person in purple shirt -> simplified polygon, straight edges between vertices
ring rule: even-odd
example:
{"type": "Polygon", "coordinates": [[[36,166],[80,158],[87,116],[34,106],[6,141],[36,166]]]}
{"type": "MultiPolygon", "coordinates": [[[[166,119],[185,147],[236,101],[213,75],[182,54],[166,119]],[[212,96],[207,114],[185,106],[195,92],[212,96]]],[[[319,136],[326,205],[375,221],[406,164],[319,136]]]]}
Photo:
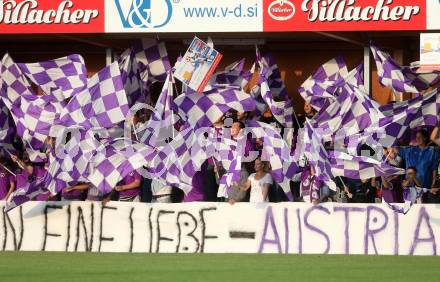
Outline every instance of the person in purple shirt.
{"type": "MultiPolygon", "coordinates": [[[[11,157],[12,161],[18,164],[18,166],[22,168],[21,172],[17,174],[16,179],[16,187],[18,188],[25,187],[28,183],[41,180],[46,176],[47,170],[44,163],[32,163],[27,159],[24,161],[20,159],[17,156],[13,155],[11,157]]],[[[49,200],[50,196],[50,192],[46,192],[48,193],[43,193],[37,196],[34,200],[37,201],[45,201],[49,200]]]]}
{"type": "MultiPolygon", "coordinates": [[[[0,200],[8,200],[9,197],[14,190],[15,188],[15,180],[13,175],[9,172],[2,166],[0,166],[0,200]]],[[[5,162],[2,160],[0,160],[0,163],[3,165],[5,162]]]]}
{"type": "Polygon", "coordinates": [[[61,194],[62,200],[67,201],[80,201],[84,200],[85,196],[86,190],[89,189],[90,184],[88,183],[78,183],[78,184],[68,187],[67,187],[63,189],[61,194]]]}
{"type": "Polygon", "coordinates": [[[192,180],[192,189],[184,198],[184,202],[198,202],[205,201],[206,199],[206,191],[207,185],[206,181],[208,172],[208,161],[205,161],[202,166],[200,171],[196,172],[192,180]]]}
{"type": "Polygon", "coordinates": [[[122,179],[115,188],[115,191],[119,192],[119,201],[132,202],[139,202],[140,200],[140,194],[141,176],[138,172],[134,171],[130,173],[127,176],[122,179]]]}

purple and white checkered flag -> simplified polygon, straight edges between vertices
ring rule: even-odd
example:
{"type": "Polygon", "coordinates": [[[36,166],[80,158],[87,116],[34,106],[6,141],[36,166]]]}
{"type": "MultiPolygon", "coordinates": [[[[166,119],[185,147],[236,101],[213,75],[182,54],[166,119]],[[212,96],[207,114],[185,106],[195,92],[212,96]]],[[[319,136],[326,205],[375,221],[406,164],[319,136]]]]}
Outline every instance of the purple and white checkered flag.
{"type": "Polygon", "coordinates": [[[379,49],[379,48],[371,44],[371,50],[377,65],[379,80],[382,85],[390,88],[396,92],[415,93],[419,94],[423,90],[425,90],[432,86],[437,85],[440,81],[440,72],[426,73],[418,73],[415,68],[408,66],[401,66],[387,53],[379,49]]]}
{"type": "Polygon", "coordinates": [[[282,79],[281,73],[273,55],[274,54],[269,54],[262,56],[257,46],[256,51],[257,62],[252,69],[250,73],[254,73],[255,69],[257,66],[261,69],[263,68],[267,68],[270,75],[267,79],[268,85],[272,92],[272,96],[276,99],[282,100],[284,101],[289,99],[289,95],[287,89],[283,80],[282,79]]]}
{"type": "Polygon", "coordinates": [[[84,60],[79,54],[74,54],[66,57],[43,62],[31,63],[30,64],[20,63],[18,65],[25,76],[31,80],[35,84],[41,88],[46,95],[53,95],[58,101],[62,101],[79,93],[87,86],[87,72],[84,60]]]}
{"type": "Polygon", "coordinates": [[[15,126],[13,121],[10,117],[9,111],[8,109],[1,98],[0,99],[0,154],[3,149],[5,149],[10,151],[14,151],[14,149],[12,145],[13,137],[15,133],[15,126]]]}
{"type": "Polygon", "coordinates": [[[380,119],[379,126],[382,129],[380,138],[380,142],[382,145],[387,147],[395,145],[398,140],[403,137],[408,130],[426,126],[435,126],[438,124],[440,117],[440,87],[427,94],[408,100],[383,106],[380,109],[384,116],[380,119]]]}
{"type": "Polygon", "coordinates": [[[322,132],[320,133],[326,141],[330,141],[335,136],[348,136],[357,134],[368,128],[377,128],[379,121],[383,116],[379,108],[379,104],[374,101],[366,94],[362,90],[362,88],[357,88],[347,83],[340,91],[341,93],[336,98],[335,102],[331,103],[328,107],[321,109],[319,112],[311,121],[313,128],[319,128],[322,132]]]}
{"type": "Polygon", "coordinates": [[[286,193],[290,191],[289,182],[298,169],[297,160],[293,157],[293,153],[290,147],[274,127],[266,123],[254,121],[248,121],[243,135],[247,136],[251,132],[253,137],[263,140],[263,149],[261,153],[261,157],[263,161],[269,161],[271,165],[271,174],[274,179],[283,189],[286,193]]]}
{"type": "Polygon", "coordinates": [[[128,103],[130,107],[137,103],[143,103],[148,102],[149,97],[149,93],[148,89],[144,89],[144,84],[141,80],[140,76],[138,63],[137,63],[134,50],[131,47],[121,54],[118,60],[119,67],[121,72],[121,76],[127,96],[128,103]]]}
{"type": "Polygon", "coordinates": [[[150,119],[145,125],[138,129],[140,132],[145,131],[141,138],[141,142],[149,145],[155,147],[159,147],[161,143],[174,136],[174,125],[176,121],[174,113],[172,109],[174,85],[174,79],[172,73],[170,72],[165,82],[161,93],[155,107],[155,111],[153,111],[150,119]]]}
{"type": "Polygon", "coordinates": [[[211,78],[207,86],[205,87],[204,92],[212,90],[212,88],[218,85],[238,86],[242,89],[247,85],[252,77],[252,73],[249,71],[244,71],[245,58],[240,60],[226,67],[223,71],[215,73],[211,78]]]}
{"type": "Polygon", "coordinates": [[[401,205],[386,202],[386,203],[389,207],[391,209],[396,213],[402,214],[406,215],[411,209],[412,206],[417,203],[418,200],[421,199],[424,194],[429,192],[430,190],[426,188],[412,187],[403,190],[403,194],[404,202],[403,206],[401,205]]]}
{"type": "Polygon", "coordinates": [[[404,174],[405,172],[404,170],[390,165],[385,162],[376,160],[376,159],[370,157],[360,156],[353,156],[343,152],[335,151],[329,152],[331,160],[332,170],[332,174],[335,176],[341,176],[353,179],[367,179],[385,176],[404,174]]]}
{"type": "Polygon", "coordinates": [[[85,131],[78,128],[74,128],[65,133],[65,135],[70,134],[70,139],[64,145],[61,134],[56,140],[55,149],[51,150],[51,155],[49,158],[48,178],[47,189],[53,194],[59,193],[65,186],[59,186],[60,182],[68,184],[67,186],[79,182],[87,182],[87,179],[91,170],[90,166],[92,158],[97,152],[101,145],[101,143],[95,138],[93,129],[85,131]]]}
{"type": "Polygon", "coordinates": [[[252,96],[242,91],[236,87],[218,87],[206,92],[202,95],[195,93],[187,94],[183,94],[177,97],[174,101],[176,109],[181,117],[187,121],[193,128],[206,127],[210,127],[216,122],[227,112],[232,109],[233,109],[239,112],[255,111],[255,102],[252,96]]]}
{"type": "Polygon", "coordinates": [[[115,140],[103,145],[93,157],[91,160],[91,170],[87,179],[90,182],[105,194],[110,193],[118,183],[126,176],[132,172],[138,170],[152,162],[157,153],[153,148],[127,139],[123,139],[119,140],[115,140]]]}
{"type": "Polygon", "coordinates": [[[333,181],[334,176],[332,173],[332,167],[329,156],[324,146],[321,131],[321,129],[317,128],[313,128],[309,121],[307,121],[305,126],[304,143],[304,153],[307,159],[309,164],[313,170],[314,175],[321,181],[325,183],[331,190],[336,191],[337,188],[335,183],[333,181]]]}
{"type": "Polygon", "coordinates": [[[65,126],[79,126],[85,129],[97,127],[110,128],[120,122],[125,120],[129,112],[129,108],[127,98],[122,81],[118,63],[115,62],[100,71],[91,78],[88,82],[87,88],[70,100],[66,106],[62,109],[60,117],[61,123],[65,126]]]}
{"type": "MultiPolygon", "coordinates": [[[[19,182],[26,183],[25,187],[16,187],[15,191],[11,195],[6,203],[5,211],[8,212],[17,207],[27,202],[34,200],[38,196],[47,193],[47,190],[44,184],[46,180],[44,179],[48,176],[46,172],[45,178],[37,179],[32,182],[28,182],[28,178],[19,182]]],[[[17,177],[26,177],[23,175],[17,175],[17,177]]]]}
{"type": "Polygon", "coordinates": [[[335,98],[337,88],[332,87],[339,79],[349,75],[347,67],[343,58],[340,56],[327,62],[318,68],[316,72],[305,81],[298,90],[304,100],[312,105],[318,111],[327,105],[329,105],[335,98]]]}
{"type": "Polygon", "coordinates": [[[144,39],[144,40],[136,42],[133,47],[129,48],[122,54],[118,60],[124,86],[127,94],[129,105],[131,107],[137,103],[150,103],[150,86],[155,83],[165,81],[167,74],[171,69],[167,51],[164,42],[157,42],[156,40],[144,39]]]}
{"type": "Polygon", "coordinates": [[[259,81],[261,93],[261,97],[262,97],[264,101],[268,106],[276,120],[285,128],[293,128],[294,124],[294,117],[295,113],[292,100],[288,99],[287,101],[275,101],[272,95],[272,92],[268,82],[269,78],[273,75],[273,69],[268,69],[264,66],[260,71],[260,77],[259,81]]]}
{"type": "Polygon", "coordinates": [[[159,42],[153,39],[143,39],[143,40],[134,45],[133,49],[135,53],[136,60],[138,64],[139,68],[139,72],[142,80],[147,83],[147,87],[148,86],[156,82],[162,82],[166,80],[168,72],[172,69],[169,60],[167,50],[164,42],[159,42]]]}
{"type": "Polygon", "coordinates": [[[17,132],[22,138],[25,144],[34,149],[40,149],[47,137],[48,136],[56,136],[56,132],[60,129],[55,125],[59,125],[59,114],[65,104],[59,102],[48,96],[39,96],[35,95],[29,83],[18,66],[7,53],[2,59],[0,79],[2,87],[0,92],[0,96],[5,104],[9,109],[16,124],[17,132]]]}
{"type": "Polygon", "coordinates": [[[202,141],[206,138],[196,134],[192,128],[189,127],[182,130],[174,139],[159,150],[156,156],[148,166],[148,172],[155,178],[167,185],[180,188],[182,190],[187,194],[192,190],[192,179],[196,172],[201,170],[202,165],[208,158],[205,145],[202,141]]]}

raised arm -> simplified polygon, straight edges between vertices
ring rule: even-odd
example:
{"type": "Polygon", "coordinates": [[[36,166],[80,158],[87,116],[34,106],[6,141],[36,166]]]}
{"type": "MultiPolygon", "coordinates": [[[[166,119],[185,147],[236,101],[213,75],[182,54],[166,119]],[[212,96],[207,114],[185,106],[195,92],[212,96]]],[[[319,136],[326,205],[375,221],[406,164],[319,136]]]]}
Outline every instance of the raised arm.
{"type": "Polygon", "coordinates": [[[386,189],[390,189],[391,187],[391,186],[388,180],[383,176],[381,176],[382,182],[383,187],[386,189]]]}
{"type": "Polygon", "coordinates": [[[20,159],[15,155],[11,155],[11,158],[13,162],[17,163],[18,166],[26,170],[28,174],[32,174],[33,172],[33,166],[29,165],[27,165],[20,159]]]}
{"type": "Polygon", "coordinates": [[[251,186],[251,182],[248,178],[248,180],[242,184],[240,183],[235,183],[236,186],[240,188],[241,191],[247,191],[251,186]]]}
{"type": "Polygon", "coordinates": [[[64,192],[68,193],[69,192],[70,192],[74,190],[85,190],[89,189],[90,185],[90,183],[82,183],[84,184],[80,184],[73,186],[65,188],[64,187],[64,192]]]}
{"type": "Polygon", "coordinates": [[[5,198],[5,199],[7,202],[10,196],[13,192],[15,189],[15,183],[11,178],[10,183],[10,188],[5,198]]]}
{"type": "Polygon", "coordinates": [[[433,142],[439,146],[440,146],[440,139],[439,130],[439,126],[437,126],[433,131],[431,135],[431,141],[433,142]]]}
{"type": "Polygon", "coordinates": [[[125,185],[120,185],[115,187],[115,190],[120,192],[121,191],[127,190],[136,189],[140,188],[141,181],[142,180],[138,179],[129,184],[125,185]]]}

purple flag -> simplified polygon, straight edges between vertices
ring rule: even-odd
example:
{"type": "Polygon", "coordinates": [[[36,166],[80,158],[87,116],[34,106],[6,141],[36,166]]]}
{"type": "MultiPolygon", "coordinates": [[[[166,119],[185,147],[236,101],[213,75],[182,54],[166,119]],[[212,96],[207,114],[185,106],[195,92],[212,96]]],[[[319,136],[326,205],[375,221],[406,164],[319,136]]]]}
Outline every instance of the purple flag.
{"type": "Polygon", "coordinates": [[[165,81],[167,74],[171,69],[167,51],[164,42],[158,42],[155,40],[145,39],[141,41],[138,41],[134,46],[126,50],[120,57],[118,61],[121,72],[123,84],[127,94],[129,106],[131,107],[138,102],[140,103],[149,102],[150,96],[150,88],[153,83],[165,81]]]}
{"type": "Polygon", "coordinates": [[[414,93],[418,94],[422,91],[427,89],[430,87],[435,85],[440,82],[440,72],[426,73],[417,73],[416,68],[405,66],[401,66],[387,53],[379,49],[378,47],[371,45],[372,52],[377,65],[379,80],[382,85],[390,88],[397,92],[414,93]]]}
{"type": "Polygon", "coordinates": [[[39,96],[35,95],[29,83],[18,66],[7,53],[2,60],[0,79],[2,87],[0,92],[0,96],[5,104],[10,110],[16,124],[17,132],[23,139],[24,143],[34,149],[40,149],[48,136],[56,136],[56,132],[60,129],[55,125],[59,124],[59,114],[63,108],[64,104],[57,101],[49,96],[39,96]]]}
{"type": "Polygon", "coordinates": [[[282,79],[281,73],[273,55],[274,54],[269,54],[262,56],[258,48],[256,48],[256,53],[257,61],[256,65],[261,69],[263,68],[267,68],[270,75],[267,80],[269,87],[272,91],[272,95],[275,99],[284,100],[284,101],[289,99],[289,95],[287,89],[283,80],[282,79]]]}
{"type": "Polygon", "coordinates": [[[334,176],[342,176],[353,179],[367,179],[374,178],[382,176],[386,176],[404,174],[405,172],[403,169],[397,168],[390,165],[385,162],[379,161],[370,157],[358,156],[353,156],[342,152],[334,151],[329,153],[331,160],[332,168],[332,172],[334,176]]]}
{"type": "MultiPolygon", "coordinates": [[[[15,126],[11,117],[10,116],[8,108],[6,106],[0,96],[0,150],[6,149],[10,151],[14,151],[14,149],[12,145],[13,138],[15,134],[15,126]]],[[[6,152],[0,152],[4,154],[6,152]]]]}
{"type": "Polygon", "coordinates": [[[255,110],[255,102],[253,97],[235,87],[218,87],[206,92],[202,95],[195,93],[187,94],[183,94],[177,97],[174,102],[180,116],[187,121],[193,128],[206,127],[210,127],[216,122],[227,112],[232,109],[233,109],[239,112],[246,112],[255,110]]]}
{"type": "Polygon", "coordinates": [[[269,84],[269,79],[273,74],[273,69],[269,69],[265,67],[263,67],[260,72],[260,78],[259,80],[261,95],[264,101],[268,106],[276,120],[285,128],[293,128],[294,124],[294,117],[295,113],[292,100],[288,99],[287,101],[275,101],[272,95],[272,90],[269,84]]]}
{"type": "Polygon", "coordinates": [[[174,85],[172,73],[170,72],[164,84],[162,91],[156,104],[155,110],[152,114],[150,119],[145,126],[141,126],[141,128],[137,129],[141,132],[143,131],[145,132],[141,138],[141,142],[149,145],[155,147],[159,147],[161,142],[165,142],[168,138],[173,137],[174,125],[176,121],[175,118],[174,113],[172,109],[174,85]]]}
{"type": "Polygon", "coordinates": [[[18,65],[23,73],[27,77],[35,84],[41,88],[46,95],[53,95],[58,101],[62,101],[79,93],[87,86],[87,72],[84,60],[81,55],[74,54],[66,57],[48,61],[27,64],[23,63],[19,63],[18,65]]]}
{"type": "MultiPolygon", "coordinates": [[[[27,184],[23,187],[16,187],[16,190],[12,194],[6,203],[5,210],[7,212],[29,201],[33,200],[38,196],[46,193],[49,191],[45,187],[44,183],[47,176],[47,172],[46,175],[31,182],[28,182],[28,179],[24,179],[20,182],[27,184]]],[[[16,177],[27,177],[21,174],[16,177]]]]}
{"type": "Polygon", "coordinates": [[[313,75],[308,78],[301,86],[298,90],[304,100],[312,105],[318,111],[327,105],[328,105],[335,99],[337,88],[332,87],[339,79],[349,75],[347,67],[343,58],[340,56],[327,62],[318,68],[313,75]]]}
{"type": "Polygon", "coordinates": [[[383,130],[378,132],[383,134],[377,138],[380,138],[380,143],[387,147],[394,145],[410,130],[426,126],[431,126],[435,127],[438,123],[440,118],[440,88],[438,88],[425,95],[401,102],[391,104],[380,107],[381,112],[383,113],[384,117],[380,119],[379,127],[383,130]]]}
{"type": "Polygon", "coordinates": [[[91,161],[93,157],[97,153],[101,143],[96,139],[92,130],[85,131],[78,128],[69,130],[70,136],[70,140],[64,144],[64,140],[61,138],[57,138],[56,142],[55,149],[51,150],[51,155],[49,159],[48,177],[46,180],[46,186],[51,193],[55,194],[60,192],[64,188],[70,185],[79,182],[87,182],[87,179],[91,170],[91,161]],[[59,183],[69,184],[64,186],[59,183]]]}
{"type": "Polygon", "coordinates": [[[96,127],[109,128],[120,122],[125,120],[129,112],[129,108],[127,98],[122,81],[121,74],[117,62],[114,63],[100,71],[91,78],[90,78],[86,89],[71,99],[66,106],[62,109],[60,119],[63,126],[79,126],[85,129],[96,127]]]}
{"type": "Polygon", "coordinates": [[[211,78],[207,86],[204,90],[204,92],[212,90],[212,87],[218,85],[238,86],[242,89],[247,85],[252,77],[252,73],[249,71],[244,71],[245,58],[226,67],[223,71],[215,73],[211,78]]]}
{"type": "Polygon", "coordinates": [[[103,145],[91,160],[92,168],[87,180],[90,182],[105,194],[109,193],[112,191],[119,181],[132,172],[140,169],[145,165],[151,163],[158,153],[151,147],[128,140],[123,139],[121,140],[115,140],[103,145]]]}
{"type": "Polygon", "coordinates": [[[142,103],[147,102],[150,93],[149,93],[148,89],[144,89],[143,86],[144,86],[141,80],[139,71],[139,67],[137,63],[134,50],[131,48],[122,53],[118,60],[119,67],[121,72],[121,76],[127,96],[128,103],[130,107],[137,103],[142,103]]]}
{"type": "Polygon", "coordinates": [[[320,129],[313,128],[308,121],[305,126],[304,143],[304,153],[313,171],[313,173],[317,179],[325,183],[331,190],[336,191],[336,185],[333,181],[332,167],[330,161],[329,155],[324,147],[323,140],[320,133],[320,129]]]}

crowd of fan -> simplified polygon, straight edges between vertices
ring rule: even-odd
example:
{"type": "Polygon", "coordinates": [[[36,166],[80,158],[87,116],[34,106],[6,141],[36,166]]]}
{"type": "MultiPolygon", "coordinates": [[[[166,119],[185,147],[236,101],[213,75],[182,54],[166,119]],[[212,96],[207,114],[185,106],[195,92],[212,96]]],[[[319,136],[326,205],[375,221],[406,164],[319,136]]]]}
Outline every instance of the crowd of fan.
{"type": "MultiPolygon", "coordinates": [[[[239,202],[249,202],[253,203],[294,201],[317,204],[325,202],[378,203],[383,201],[389,203],[403,203],[405,190],[414,202],[427,203],[440,203],[440,182],[438,178],[440,171],[440,147],[439,125],[431,133],[425,129],[418,130],[412,140],[404,146],[384,149],[387,160],[391,165],[405,169],[407,174],[359,180],[337,177],[333,180],[338,186],[337,192],[332,190],[314,176],[313,170],[304,162],[300,171],[290,182],[290,193],[286,194],[272,178],[270,172],[270,163],[259,158],[250,163],[243,163],[240,182],[235,182],[231,189],[220,188],[219,181],[226,171],[212,158],[206,161],[195,175],[192,183],[193,189],[186,195],[178,188],[167,186],[155,179],[144,178],[139,172],[133,171],[118,183],[111,194],[105,195],[90,183],[79,183],[73,186],[64,188],[56,197],[48,193],[37,196],[34,201],[100,201],[104,203],[111,201],[164,203],[193,202],[203,201],[212,202],[228,202],[232,204],[239,202]],[[421,188],[425,188],[422,198],[417,196],[421,188]]],[[[47,163],[30,163],[17,136],[16,140],[17,156],[0,156],[0,200],[7,200],[16,187],[25,187],[26,184],[44,176],[47,170],[47,163]]],[[[238,137],[251,113],[229,113],[233,121],[231,128],[232,139],[238,137]]],[[[297,133],[299,127],[303,127],[306,119],[313,117],[316,113],[307,103],[304,107],[304,114],[297,117],[297,133]]],[[[259,120],[280,127],[271,114],[267,112],[259,120]]],[[[261,151],[261,143],[258,139],[251,143],[252,150],[261,151]]],[[[225,116],[213,126],[220,129],[224,127],[225,116]]],[[[372,149],[365,145],[367,151],[372,149]]]]}

